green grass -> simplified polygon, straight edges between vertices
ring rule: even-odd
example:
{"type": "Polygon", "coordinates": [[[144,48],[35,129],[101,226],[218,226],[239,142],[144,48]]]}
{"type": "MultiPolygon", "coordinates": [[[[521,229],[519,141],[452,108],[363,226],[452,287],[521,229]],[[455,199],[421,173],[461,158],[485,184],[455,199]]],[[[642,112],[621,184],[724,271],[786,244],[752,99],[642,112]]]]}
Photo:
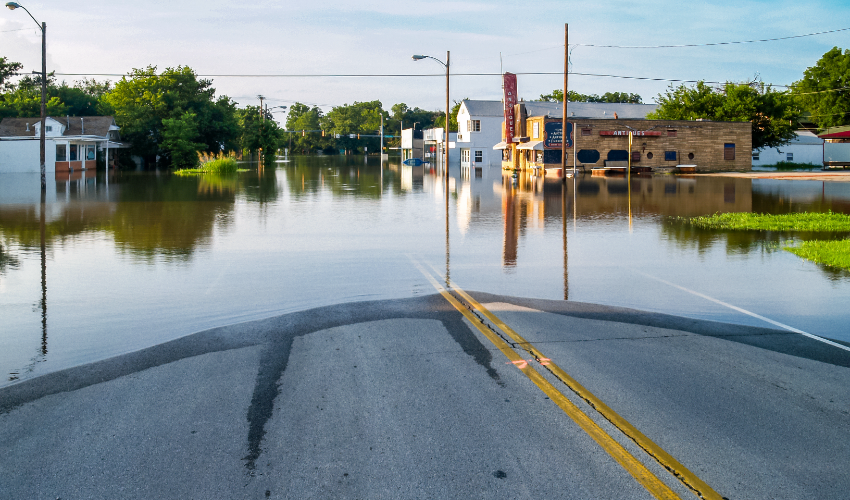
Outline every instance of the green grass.
{"type": "Polygon", "coordinates": [[[850,270],[850,239],[843,240],[823,241],[820,240],[803,242],[799,247],[785,247],[786,250],[812,262],[845,269],[850,270]]]}
{"type": "Polygon", "coordinates": [[[821,169],[823,168],[823,165],[817,165],[805,163],[800,163],[781,161],[775,164],[771,165],[763,165],[758,168],[775,168],[780,171],[806,170],[821,169]]]}
{"type": "Polygon", "coordinates": [[[722,230],[749,230],[799,232],[850,232],[850,216],[831,212],[825,213],[797,213],[776,215],[747,213],[727,213],[688,218],[678,218],[700,228],[722,230]]]}

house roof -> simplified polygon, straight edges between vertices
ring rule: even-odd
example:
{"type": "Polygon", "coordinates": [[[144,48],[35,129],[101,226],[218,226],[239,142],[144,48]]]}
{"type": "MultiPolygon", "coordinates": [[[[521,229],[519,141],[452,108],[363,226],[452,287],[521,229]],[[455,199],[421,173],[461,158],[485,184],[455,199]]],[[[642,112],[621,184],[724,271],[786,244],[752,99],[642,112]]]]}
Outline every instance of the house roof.
{"type": "MultiPolygon", "coordinates": [[[[607,103],[569,102],[567,111],[570,119],[574,118],[607,119],[614,119],[614,113],[620,119],[645,119],[647,115],[657,109],[657,105],[653,104],[607,103]]],[[[562,118],[563,110],[563,103],[557,102],[525,101],[527,116],[548,116],[554,118],[562,118]]]]}
{"type": "Polygon", "coordinates": [[[789,144],[823,145],[824,140],[813,133],[809,131],[796,131],[796,137],[789,142],[789,144]]]}
{"type": "MultiPolygon", "coordinates": [[[[645,119],[647,114],[656,110],[658,105],[651,104],[604,103],[568,102],[568,112],[571,118],[614,119],[614,112],[621,119],[645,119]]],[[[504,116],[504,105],[502,101],[464,100],[463,103],[470,116],[504,116]]],[[[521,101],[526,107],[528,116],[549,116],[555,118],[562,116],[563,103],[559,102],[533,101],[521,101]]]]}
{"type": "MultiPolygon", "coordinates": [[[[62,136],[79,136],[81,135],[105,137],[110,129],[115,124],[113,116],[90,116],[86,117],[48,117],[67,127],[62,136]],[[85,134],[83,134],[83,123],[85,127],[85,134]]],[[[41,121],[39,117],[31,118],[5,118],[0,121],[0,137],[18,137],[35,136],[35,125],[41,121]]]]}
{"type": "Polygon", "coordinates": [[[502,101],[478,100],[464,100],[463,104],[466,108],[470,116],[483,116],[504,117],[504,105],[502,101]]]}
{"type": "Polygon", "coordinates": [[[823,133],[818,135],[819,138],[824,139],[847,138],[850,138],[850,126],[845,126],[841,127],[833,127],[828,129],[823,133]]]}

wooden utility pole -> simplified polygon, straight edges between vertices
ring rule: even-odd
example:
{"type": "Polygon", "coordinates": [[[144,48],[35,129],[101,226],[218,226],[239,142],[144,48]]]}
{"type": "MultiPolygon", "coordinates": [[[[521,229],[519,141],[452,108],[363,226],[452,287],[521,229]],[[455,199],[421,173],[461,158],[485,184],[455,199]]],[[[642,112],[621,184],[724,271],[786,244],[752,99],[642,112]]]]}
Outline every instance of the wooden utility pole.
{"type": "Polygon", "coordinates": [[[445,67],[446,67],[446,120],[445,124],[444,153],[444,165],[446,180],[449,176],[448,170],[449,166],[449,141],[450,119],[449,94],[450,55],[450,51],[447,51],[447,55],[445,67]]]}
{"type": "Polygon", "coordinates": [[[568,104],[568,55],[569,51],[568,44],[568,24],[565,24],[564,76],[563,99],[562,132],[562,146],[561,150],[562,154],[562,167],[561,171],[562,179],[565,183],[566,175],[567,158],[566,154],[568,134],[567,128],[568,104]]]}

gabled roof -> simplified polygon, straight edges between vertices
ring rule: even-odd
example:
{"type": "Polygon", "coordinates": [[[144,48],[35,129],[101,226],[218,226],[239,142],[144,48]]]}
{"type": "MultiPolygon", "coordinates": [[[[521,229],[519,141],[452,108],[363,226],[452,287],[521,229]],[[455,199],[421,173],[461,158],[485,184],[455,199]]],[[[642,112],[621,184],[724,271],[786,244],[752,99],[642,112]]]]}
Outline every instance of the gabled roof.
{"type": "Polygon", "coordinates": [[[465,106],[470,116],[481,116],[504,117],[504,106],[502,101],[464,100],[462,104],[465,106]]]}
{"type": "MultiPolygon", "coordinates": [[[[568,102],[568,112],[571,118],[614,119],[614,112],[621,119],[645,119],[647,114],[656,110],[658,105],[652,104],[605,103],[568,102]]],[[[470,116],[491,116],[495,117],[504,116],[504,105],[502,101],[464,100],[463,104],[466,108],[470,116]]],[[[526,107],[528,116],[549,116],[555,118],[562,117],[563,102],[531,101],[521,101],[526,107]]]]}
{"type": "MultiPolygon", "coordinates": [[[[111,127],[115,125],[113,116],[89,116],[87,117],[49,117],[67,128],[61,136],[78,136],[83,135],[105,137],[109,131],[111,127]],[[83,124],[85,129],[85,134],[83,134],[83,124]]],[[[35,136],[35,126],[41,122],[39,117],[31,118],[5,118],[0,121],[0,137],[18,137],[35,136]],[[27,124],[29,124],[29,131],[27,131],[27,124]]]]}

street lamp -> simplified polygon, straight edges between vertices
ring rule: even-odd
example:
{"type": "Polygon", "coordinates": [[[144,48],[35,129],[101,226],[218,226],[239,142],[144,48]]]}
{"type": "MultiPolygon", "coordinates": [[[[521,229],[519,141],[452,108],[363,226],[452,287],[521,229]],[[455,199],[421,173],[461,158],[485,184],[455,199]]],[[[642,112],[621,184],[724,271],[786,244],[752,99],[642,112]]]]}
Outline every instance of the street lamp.
{"type": "Polygon", "coordinates": [[[45,127],[46,119],[46,83],[47,79],[46,70],[46,23],[39,23],[25,7],[15,2],[8,2],[4,5],[11,10],[18,8],[23,8],[40,28],[42,32],[42,54],[41,111],[40,144],[40,160],[41,188],[42,192],[46,192],[45,153],[45,137],[46,131],[45,127]]]}
{"type": "Polygon", "coordinates": [[[448,178],[449,158],[449,130],[450,118],[449,95],[449,80],[450,58],[450,53],[448,50],[445,62],[431,56],[423,55],[413,55],[412,57],[414,61],[422,60],[427,58],[435,60],[444,66],[446,71],[446,117],[445,126],[444,147],[446,178],[448,178]]]}

